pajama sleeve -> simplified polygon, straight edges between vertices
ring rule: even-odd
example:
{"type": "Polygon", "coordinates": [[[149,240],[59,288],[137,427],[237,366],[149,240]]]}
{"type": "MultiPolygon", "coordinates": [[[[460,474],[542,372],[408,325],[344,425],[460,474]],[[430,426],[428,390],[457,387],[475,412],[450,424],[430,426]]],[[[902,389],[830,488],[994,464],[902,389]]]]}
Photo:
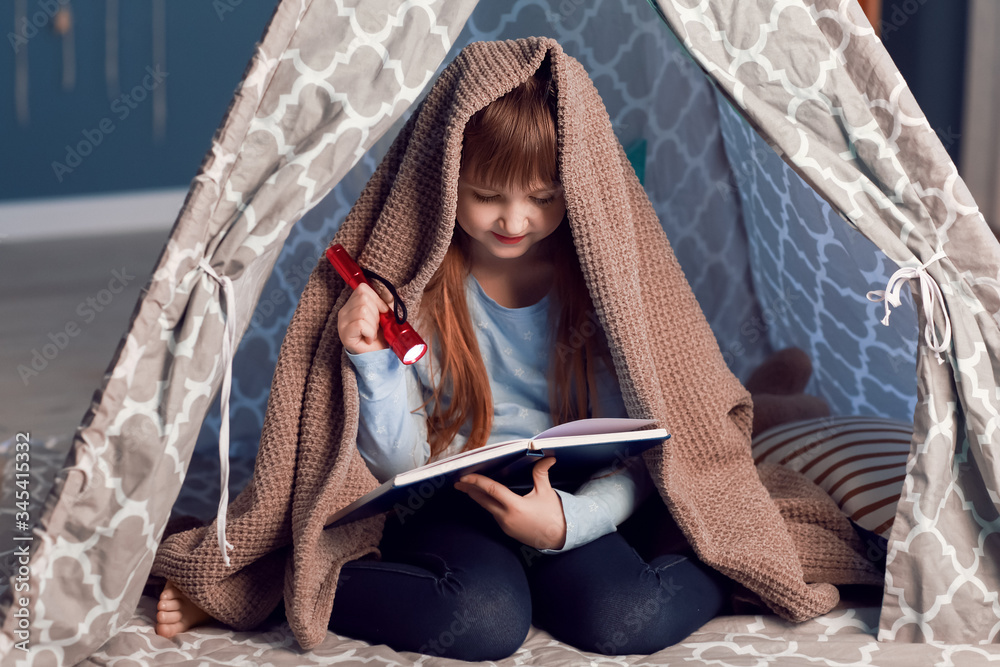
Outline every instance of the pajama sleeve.
{"type": "Polygon", "coordinates": [[[548,554],[557,554],[581,546],[616,530],[618,525],[630,516],[635,509],[652,492],[653,486],[641,457],[636,457],[625,464],[605,469],[597,473],[572,494],[561,490],[556,491],[561,500],[566,524],[566,541],[561,549],[544,549],[539,551],[548,554]]]}
{"type": "Polygon", "coordinates": [[[411,409],[421,404],[419,384],[414,375],[398,358],[390,348],[356,355],[346,352],[356,370],[360,399],[357,445],[359,452],[373,474],[382,483],[395,475],[423,465],[429,460],[430,450],[426,435],[426,420],[424,414],[411,414],[411,409]]]}

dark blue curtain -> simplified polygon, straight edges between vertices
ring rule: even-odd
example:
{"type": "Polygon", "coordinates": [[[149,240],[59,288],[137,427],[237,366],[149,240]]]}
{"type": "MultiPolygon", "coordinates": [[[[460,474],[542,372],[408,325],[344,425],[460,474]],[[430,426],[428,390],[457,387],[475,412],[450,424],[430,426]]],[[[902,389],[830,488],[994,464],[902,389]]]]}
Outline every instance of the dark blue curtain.
{"type": "Polygon", "coordinates": [[[883,0],[881,33],[884,44],[912,91],[932,127],[941,139],[955,163],[959,164],[961,143],[968,14],[968,0],[883,0]]]}

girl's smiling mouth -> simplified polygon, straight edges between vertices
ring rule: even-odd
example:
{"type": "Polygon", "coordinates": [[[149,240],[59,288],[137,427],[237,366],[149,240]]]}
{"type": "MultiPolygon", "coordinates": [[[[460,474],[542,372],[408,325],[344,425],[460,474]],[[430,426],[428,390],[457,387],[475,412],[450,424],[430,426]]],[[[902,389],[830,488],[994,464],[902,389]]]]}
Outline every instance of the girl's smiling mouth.
{"type": "Polygon", "coordinates": [[[495,237],[502,243],[507,244],[515,244],[524,238],[524,236],[514,237],[509,237],[500,235],[492,232],[495,237]]]}

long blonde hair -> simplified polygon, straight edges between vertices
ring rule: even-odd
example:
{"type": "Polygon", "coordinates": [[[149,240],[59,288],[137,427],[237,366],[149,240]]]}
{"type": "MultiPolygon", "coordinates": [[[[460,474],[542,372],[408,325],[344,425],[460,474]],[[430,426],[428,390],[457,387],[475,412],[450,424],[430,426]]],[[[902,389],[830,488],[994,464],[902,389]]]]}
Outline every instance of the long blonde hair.
{"type": "MultiPolygon", "coordinates": [[[[467,235],[456,224],[454,237],[442,263],[424,291],[421,308],[421,321],[439,358],[440,375],[432,369],[431,378],[440,377],[429,400],[435,404],[427,418],[428,436],[432,457],[447,448],[462,426],[471,420],[471,431],[463,450],[478,448],[486,443],[492,427],[493,401],[487,371],[481,355],[465,297],[465,283],[471,269],[467,235]]],[[[558,181],[555,97],[551,91],[551,81],[544,66],[535,76],[475,114],[466,126],[463,143],[462,172],[474,176],[477,182],[524,188],[558,181]]],[[[576,256],[567,218],[552,235],[555,300],[550,308],[550,322],[556,333],[548,376],[550,413],[554,425],[589,416],[588,407],[597,392],[595,374],[597,358],[602,357],[610,373],[615,371],[576,256]]]]}

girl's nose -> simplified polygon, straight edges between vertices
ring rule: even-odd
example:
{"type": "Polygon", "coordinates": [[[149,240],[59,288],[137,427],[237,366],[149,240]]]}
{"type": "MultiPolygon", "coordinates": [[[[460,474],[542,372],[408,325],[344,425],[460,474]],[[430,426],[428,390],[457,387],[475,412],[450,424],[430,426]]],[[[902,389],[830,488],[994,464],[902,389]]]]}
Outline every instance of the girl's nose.
{"type": "Polygon", "coordinates": [[[529,225],[529,220],[526,212],[515,206],[505,211],[501,223],[503,229],[506,236],[514,237],[521,236],[527,229],[529,225]]]}

